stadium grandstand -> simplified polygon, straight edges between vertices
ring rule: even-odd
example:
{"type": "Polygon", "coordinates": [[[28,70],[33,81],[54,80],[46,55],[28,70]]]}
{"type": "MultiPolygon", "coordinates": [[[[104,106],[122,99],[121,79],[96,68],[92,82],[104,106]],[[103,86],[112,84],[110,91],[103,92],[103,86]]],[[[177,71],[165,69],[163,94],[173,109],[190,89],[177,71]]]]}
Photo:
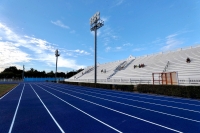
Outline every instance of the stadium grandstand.
{"type": "MultiPolygon", "coordinates": [[[[146,55],[138,57],[134,57],[130,55],[127,59],[110,62],[103,64],[97,64],[97,83],[124,84],[134,84],[132,85],[141,84],[159,84],[154,81],[154,74],[159,76],[165,73],[175,72],[177,77],[177,84],[182,85],[200,85],[200,45],[193,46],[186,48],[181,48],[174,51],[162,52],[150,55],[146,55]]],[[[82,71],[70,78],[65,81],[80,82],[94,82],[94,66],[88,66],[82,71]]]]}

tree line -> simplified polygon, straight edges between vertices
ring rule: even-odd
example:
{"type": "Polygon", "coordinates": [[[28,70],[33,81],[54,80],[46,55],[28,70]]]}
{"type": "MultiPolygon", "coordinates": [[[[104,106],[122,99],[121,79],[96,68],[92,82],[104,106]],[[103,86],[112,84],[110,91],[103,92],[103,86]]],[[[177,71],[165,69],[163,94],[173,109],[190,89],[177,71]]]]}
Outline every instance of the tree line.
{"type": "MultiPolygon", "coordinates": [[[[15,66],[10,66],[9,68],[5,68],[4,71],[3,70],[0,74],[0,78],[2,79],[3,78],[8,79],[13,78],[18,79],[22,79],[23,71],[24,70],[17,69],[17,67],[15,66]]],[[[42,78],[49,77],[55,77],[55,73],[53,71],[47,72],[43,71],[39,71],[33,68],[29,69],[31,70],[24,71],[24,78],[25,77],[44,77],[42,78]]],[[[83,70],[82,68],[76,71],[71,71],[67,73],[61,72],[57,72],[57,77],[60,77],[69,78],[75,75],[83,70]]]]}

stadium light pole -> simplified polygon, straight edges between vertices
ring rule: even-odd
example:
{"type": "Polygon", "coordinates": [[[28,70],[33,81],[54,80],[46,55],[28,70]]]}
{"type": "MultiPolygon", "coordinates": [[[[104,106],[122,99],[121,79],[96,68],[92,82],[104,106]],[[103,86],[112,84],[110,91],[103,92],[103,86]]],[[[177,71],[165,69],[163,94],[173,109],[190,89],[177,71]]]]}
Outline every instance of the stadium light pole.
{"type": "Polygon", "coordinates": [[[25,68],[23,64],[23,68],[22,77],[23,82],[24,80],[24,72],[25,68]]]}
{"type": "Polygon", "coordinates": [[[96,86],[97,72],[97,29],[101,28],[104,24],[104,20],[103,22],[100,18],[100,12],[98,12],[94,14],[90,19],[90,30],[95,32],[95,36],[94,47],[95,52],[94,55],[94,66],[95,70],[94,74],[94,78],[95,88],[96,86]]]}
{"type": "Polygon", "coordinates": [[[56,66],[55,79],[57,83],[57,66],[58,56],[60,56],[59,51],[58,53],[58,48],[55,52],[56,60],[56,66]]]}

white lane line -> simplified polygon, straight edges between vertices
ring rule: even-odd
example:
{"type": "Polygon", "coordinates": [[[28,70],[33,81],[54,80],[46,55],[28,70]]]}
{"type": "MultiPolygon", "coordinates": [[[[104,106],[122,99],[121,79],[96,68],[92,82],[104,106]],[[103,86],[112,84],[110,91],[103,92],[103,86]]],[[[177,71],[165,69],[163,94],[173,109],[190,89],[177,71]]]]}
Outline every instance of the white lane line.
{"type": "Polygon", "coordinates": [[[49,93],[55,97],[59,99],[72,107],[76,109],[90,117],[101,123],[114,130],[117,132],[122,133],[122,132],[115,128],[107,124],[102,121],[87,113],[73,105],[64,100],[50,92],[41,87],[37,85],[39,87],[45,91],[49,93]]]}
{"type": "Polygon", "coordinates": [[[137,95],[140,95],[152,97],[158,97],[171,99],[178,100],[187,101],[196,102],[200,103],[200,101],[194,99],[186,98],[174,97],[176,96],[172,97],[174,96],[164,96],[153,94],[150,95],[146,94],[137,93],[137,95]]]}
{"type": "Polygon", "coordinates": [[[138,102],[142,103],[155,105],[160,106],[171,108],[182,110],[193,112],[198,113],[200,113],[200,111],[193,110],[182,108],[172,106],[160,104],[148,102],[137,100],[130,99],[121,97],[115,96],[104,94],[93,92],[85,91],[87,92],[96,94],[106,96],[112,97],[120,99],[124,99],[125,100],[138,102]]]}
{"type": "MultiPolygon", "coordinates": [[[[156,123],[140,118],[135,116],[125,113],[122,112],[108,107],[95,103],[88,100],[83,99],[81,98],[67,93],[54,89],[55,90],[62,93],[66,94],[72,97],[74,97],[81,100],[95,105],[99,106],[103,108],[107,108],[106,109],[122,114],[133,118],[149,123],[160,127],[176,132],[181,133],[183,132],[167,127],[156,123]]],[[[43,89],[44,90],[46,91],[47,90],[43,89]]]]}
{"type": "MultiPolygon", "coordinates": [[[[175,103],[187,105],[194,106],[200,106],[200,105],[187,103],[179,102],[168,100],[156,99],[158,98],[154,99],[156,98],[149,98],[141,96],[130,95],[115,93],[107,92],[105,93],[109,93],[119,95],[131,97],[136,97],[144,99],[148,99],[156,101],[162,101],[166,102],[175,103]]],[[[99,90],[99,92],[100,92],[100,91],[99,90]]]]}
{"type": "MultiPolygon", "coordinates": [[[[156,101],[162,101],[166,102],[175,103],[187,105],[194,106],[200,106],[200,105],[195,104],[185,103],[173,101],[159,99],[149,98],[143,97],[141,96],[129,95],[118,93],[104,91],[103,92],[107,93],[111,93],[112,94],[125,96],[132,97],[136,97],[144,99],[150,99],[156,101]]],[[[97,90],[92,90],[94,92],[101,92],[103,91],[97,90]]],[[[75,88],[72,89],[78,89],[77,87],[75,88]]],[[[79,89],[79,90],[84,91],[81,89],[79,89]]],[[[90,89],[86,89],[84,90],[89,90],[90,89]]],[[[64,86],[59,85],[62,87],[64,86]]],[[[89,91],[91,92],[91,90],[89,91]]]]}
{"type": "Polygon", "coordinates": [[[11,90],[0,98],[0,101],[2,99],[12,91],[17,87],[19,86],[19,84],[11,90]]]}
{"type": "Polygon", "coordinates": [[[20,104],[21,98],[25,87],[25,83],[24,85],[19,99],[18,104],[16,108],[14,116],[9,130],[9,133],[11,133],[13,128],[14,123],[18,109],[18,108],[20,104]]]}
{"type": "Polygon", "coordinates": [[[176,103],[185,105],[196,106],[200,106],[200,105],[187,103],[178,102],[174,101],[164,100],[159,99],[149,98],[138,96],[129,96],[132,97],[136,97],[144,99],[148,99],[156,101],[162,101],[172,103],[176,103]]]}
{"type": "Polygon", "coordinates": [[[39,99],[49,114],[58,127],[62,133],[66,133],[64,131],[55,119],[48,109],[39,96],[31,85],[32,84],[29,84],[39,99]]]}
{"type": "MultiPolygon", "coordinates": [[[[141,96],[130,95],[118,93],[104,91],[102,90],[103,91],[99,90],[91,90],[94,92],[101,92],[114,94],[119,95],[131,97],[136,97],[146,99],[150,99],[156,101],[162,101],[166,102],[175,103],[187,105],[194,106],[200,106],[200,105],[187,103],[178,102],[169,100],[165,100],[152,98],[149,98],[141,96]]],[[[85,88],[83,88],[86,90],[89,90],[85,88]]],[[[172,97],[168,97],[166,98],[170,98],[172,97]]],[[[77,89],[79,88],[74,88],[77,89]]]]}
{"type": "MultiPolygon", "coordinates": [[[[99,97],[87,94],[74,91],[65,89],[59,87],[55,87],[58,88],[69,91],[80,94],[96,98],[101,99],[103,100],[112,102],[120,104],[127,106],[128,106],[141,109],[144,110],[145,110],[158,113],[174,117],[177,117],[178,118],[187,120],[200,123],[200,121],[188,118],[175,115],[166,113],[165,112],[161,112],[159,111],[153,110],[146,108],[141,107],[128,104],[112,100],[99,97]]],[[[47,87],[52,89],[54,88],[48,87],[50,86],[42,85],[47,87]]],[[[56,90],[55,88],[54,90],[56,90]]]]}

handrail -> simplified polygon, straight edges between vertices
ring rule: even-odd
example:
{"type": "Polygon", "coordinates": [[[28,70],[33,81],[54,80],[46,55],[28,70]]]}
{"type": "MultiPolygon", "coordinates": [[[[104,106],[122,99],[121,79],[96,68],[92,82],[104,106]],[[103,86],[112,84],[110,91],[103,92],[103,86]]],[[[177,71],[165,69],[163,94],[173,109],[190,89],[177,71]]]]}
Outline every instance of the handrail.
{"type": "MultiPolygon", "coordinates": [[[[128,79],[124,78],[120,78],[122,79],[97,79],[97,82],[101,83],[116,84],[131,84],[135,85],[140,84],[152,84],[152,79],[145,79],[137,78],[139,79],[126,78],[128,79]]],[[[200,84],[200,77],[198,78],[190,79],[192,78],[180,79],[178,81],[180,86],[181,85],[188,85],[199,86],[200,84]]],[[[67,79],[64,81],[75,82],[94,82],[94,79],[67,79]]],[[[158,84],[157,82],[156,84],[158,84]]]]}
{"type": "Polygon", "coordinates": [[[169,65],[169,61],[168,61],[163,71],[164,72],[166,72],[166,68],[167,69],[169,65]]]}
{"type": "Polygon", "coordinates": [[[123,61],[125,62],[120,63],[115,69],[114,71],[116,71],[120,70],[121,66],[123,66],[126,62],[127,64],[127,61],[123,61]]]}

